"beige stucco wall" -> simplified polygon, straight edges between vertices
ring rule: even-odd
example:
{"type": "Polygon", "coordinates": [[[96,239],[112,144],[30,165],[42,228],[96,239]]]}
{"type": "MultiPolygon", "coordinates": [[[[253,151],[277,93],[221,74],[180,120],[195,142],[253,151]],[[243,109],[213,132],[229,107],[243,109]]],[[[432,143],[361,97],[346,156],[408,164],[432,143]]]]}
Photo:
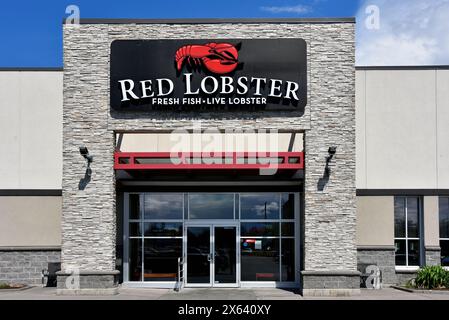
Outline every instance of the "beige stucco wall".
{"type": "Polygon", "coordinates": [[[52,247],[61,245],[61,214],[62,198],[55,196],[0,196],[0,247],[52,247]]]}
{"type": "Polygon", "coordinates": [[[366,176],[367,172],[366,167],[366,132],[365,127],[366,123],[365,90],[365,84],[366,72],[356,71],[356,81],[355,85],[356,89],[356,184],[357,188],[366,188],[366,176]]]}
{"type": "Polygon", "coordinates": [[[424,241],[425,247],[440,247],[439,240],[439,197],[424,197],[424,204],[423,202],[424,210],[424,241]]]}
{"type": "Polygon", "coordinates": [[[440,189],[449,189],[449,116],[449,70],[439,70],[436,72],[437,80],[437,98],[436,96],[437,110],[436,118],[437,124],[437,152],[438,176],[437,187],[440,189]]]}
{"type": "Polygon", "coordinates": [[[445,189],[449,188],[449,120],[449,70],[429,70],[360,70],[356,72],[357,176],[357,189],[445,189]]]}
{"type": "Polygon", "coordinates": [[[2,150],[0,160],[0,189],[61,189],[62,167],[62,71],[0,71],[0,145],[2,150]]]}
{"type": "Polygon", "coordinates": [[[366,196],[364,197],[357,197],[357,246],[362,247],[371,247],[394,246],[394,197],[390,196],[380,196],[372,197],[366,196]]]}

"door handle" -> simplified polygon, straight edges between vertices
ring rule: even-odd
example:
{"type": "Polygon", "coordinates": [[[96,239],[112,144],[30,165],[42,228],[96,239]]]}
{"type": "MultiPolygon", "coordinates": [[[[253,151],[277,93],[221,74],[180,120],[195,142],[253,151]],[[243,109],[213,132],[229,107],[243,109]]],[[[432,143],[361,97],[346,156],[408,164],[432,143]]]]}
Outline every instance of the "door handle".
{"type": "Polygon", "coordinates": [[[208,254],[207,257],[208,262],[212,261],[211,260],[211,254],[208,254]]]}

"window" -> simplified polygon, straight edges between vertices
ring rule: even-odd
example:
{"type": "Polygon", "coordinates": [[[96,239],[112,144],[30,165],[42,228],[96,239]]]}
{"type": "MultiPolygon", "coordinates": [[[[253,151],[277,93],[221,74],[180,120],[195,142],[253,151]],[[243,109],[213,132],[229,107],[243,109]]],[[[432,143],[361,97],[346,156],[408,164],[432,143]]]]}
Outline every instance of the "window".
{"type": "Polygon", "coordinates": [[[142,243],[141,239],[130,238],[129,241],[129,256],[131,257],[129,267],[129,280],[132,281],[141,281],[142,275],[142,243]]]}
{"type": "Polygon", "coordinates": [[[143,276],[145,281],[176,281],[177,277],[178,257],[182,257],[182,238],[173,238],[169,239],[165,238],[145,238],[144,243],[144,272],[143,276]]]}
{"type": "Polygon", "coordinates": [[[449,197],[439,197],[439,216],[440,236],[441,258],[441,266],[449,266],[449,197]]]}
{"type": "Polygon", "coordinates": [[[394,205],[395,241],[395,256],[396,266],[420,266],[421,258],[421,236],[420,224],[421,218],[421,201],[419,197],[396,197],[394,205]]]}
{"type": "Polygon", "coordinates": [[[283,194],[275,193],[256,193],[252,194],[240,194],[241,244],[241,281],[295,281],[295,195],[287,193],[283,194]]]}
{"type": "Polygon", "coordinates": [[[280,245],[278,237],[274,238],[241,238],[241,281],[279,281],[279,275],[280,271],[279,266],[279,249],[280,245]]]}
{"type": "Polygon", "coordinates": [[[212,194],[205,193],[201,194],[189,194],[188,198],[189,204],[189,219],[234,219],[234,194],[212,194]]]}
{"type": "Polygon", "coordinates": [[[166,194],[144,194],[144,219],[158,220],[163,219],[161,220],[183,219],[183,195],[170,193],[166,194]]]}
{"type": "Polygon", "coordinates": [[[281,197],[281,203],[282,219],[294,219],[294,194],[287,193],[283,193],[281,197]]]}
{"type": "Polygon", "coordinates": [[[128,277],[130,281],[175,281],[177,276],[177,259],[182,256],[182,238],[183,234],[182,225],[183,221],[184,199],[183,194],[171,193],[146,193],[142,194],[129,194],[129,275],[128,277]]]}
{"type": "MultiPolygon", "coordinates": [[[[234,193],[160,193],[156,192],[132,193],[128,194],[128,206],[126,220],[127,226],[124,231],[128,240],[125,249],[125,280],[143,282],[176,282],[178,259],[190,249],[184,246],[190,233],[184,234],[185,226],[193,225],[203,219],[212,221],[202,221],[208,230],[210,225],[228,222],[240,223],[240,234],[236,234],[236,228],[232,227],[234,239],[240,243],[240,277],[240,281],[279,282],[294,282],[297,277],[296,269],[298,245],[296,238],[298,228],[299,194],[286,192],[234,193]]],[[[224,266],[230,271],[238,267],[234,258],[233,262],[224,266]]],[[[195,270],[201,267],[190,263],[188,270],[195,270]]],[[[228,241],[235,253],[234,241],[228,241]]],[[[223,273],[224,267],[214,270],[223,273]]],[[[215,232],[214,240],[220,239],[215,232]]],[[[215,225],[216,231],[221,229],[215,225]]]]}
{"type": "Polygon", "coordinates": [[[270,223],[261,222],[253,223],[255,222],[251,222],[249,223],[241,223],[241,235],[244,236],[279,236],[279,224],[278,222],[270,223]]]}
{"type": "Polygon", "coordinates": [[[261,220],[272,219],[279,219],[280,213],[280,201],[279,194],[274,194],[269,193],[265,194],[241,194],[240,197],[241,215],[241,219],[261,220]]]}
{"type": "Polygon", "coordinates": [[[140,195],[138,194],[130,194],[129,197],[129,208],[130,206],[129,213],[129,218],[132,219],[140,219],[141,214],[140,201],[140,195]]]}

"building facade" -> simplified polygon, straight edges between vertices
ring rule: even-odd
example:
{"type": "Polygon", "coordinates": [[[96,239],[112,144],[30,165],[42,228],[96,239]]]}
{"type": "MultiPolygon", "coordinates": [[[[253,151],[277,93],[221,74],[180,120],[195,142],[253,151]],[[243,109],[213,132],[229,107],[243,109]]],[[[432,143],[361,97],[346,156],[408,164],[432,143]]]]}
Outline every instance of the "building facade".
{"type": "Polygon", "coordinates": [[[358,257],[359,264],[369,264],[375,261],[384,271],[384,283],[404,282],[412,277],[418,266],[440,264],[447,266],[448,248],[445,240],[448,230],[448,191],[449,183],[447,129],[444,125],[448,118],[447,98],[448,68],[443,66],[437,67],[359,68],[357,72],[356,88],[357,140],[357,185],[358,227],[357,231],[358,257]]]}
{"type": "Polygon", "coordinates": [[[370,264],[379,267],[384,285],[400,283],[413,276],[419,266],[447,263],[449,180],[447,130],[443,125],[448,119],[446,89],[449,79],[447,67],[407,68],[355,68],[354,19],[290,19],[284,20],[85,20],[78,26],[64,25],[64,70],[2,70],[0,74],[5,106],[0,117],[7,156],[2,158],[1,185],[0,281],[19,281],[37,284],[49,262],[60,262],[58,293],[74,293],[70,284],[75,274],[79,282],[75,293],[115,293],[118,286],[174,287],[180,284],[193,287],[300,287],[304,295],[358,294],[361,275],[370,264]],[[180,98],[177,89],[193,79],[191,91],[202,90],[200,106],[158,106],[155,96],[180,98]],[[236,93],[225,93],[232,80],[239,84],[253,78],[265,79],[265,86],[250,82],[244,96],[251,106],[228,104],[211,98],[235,99],[246,86],[235,87],[236,93]],[[267,173],[273,163],[277,170],[267,173]],[[207,49],[207,58],[200,50],[207,49]]]}

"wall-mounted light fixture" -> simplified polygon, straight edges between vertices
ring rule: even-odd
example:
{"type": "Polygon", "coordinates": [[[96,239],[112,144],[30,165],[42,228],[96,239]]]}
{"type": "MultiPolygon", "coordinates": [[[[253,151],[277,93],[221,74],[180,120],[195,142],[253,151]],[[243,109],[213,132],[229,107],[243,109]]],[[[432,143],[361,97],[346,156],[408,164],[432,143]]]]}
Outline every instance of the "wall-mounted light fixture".
{"type": "Polygon", "coordinates": [[[93,156],[89,154],[89,152],[87,148],[88,147],[82,146],[79,148],[80,154],[89,162],[87,163],[91,163],[93,160],[93,156]]]}
{"type": "Polygon", "coordinates": [[[81,146],[80,148],[79,146],[79,151],[82,156],[86,159],[87,163],[86,175],[89,176],[91,176],[92,171],[91,170],[90,165],[93,161],[93,155],[90,155],[88,150],[86,146],[81,146]]]}
{"type": "Polygon", "coordinates": [[[331,173],[331,170],[329,166],[330,163],[336,153],[337,147],[333,146],[331,147],[329,147],[328,152],[329,155],[326,157],[326,161],[325,172],[326,176],[329,177],[331,173]]]}

